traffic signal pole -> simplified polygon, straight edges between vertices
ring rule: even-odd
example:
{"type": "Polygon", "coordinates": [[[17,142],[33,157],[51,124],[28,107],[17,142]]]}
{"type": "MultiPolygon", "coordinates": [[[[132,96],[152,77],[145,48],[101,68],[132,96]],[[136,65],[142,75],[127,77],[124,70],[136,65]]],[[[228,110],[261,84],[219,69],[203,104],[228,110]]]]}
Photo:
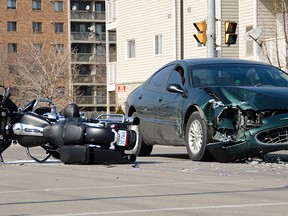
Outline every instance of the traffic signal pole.
{"type": "Polygon", "coordinates": [[[215,16],[215,0],[207,0],[207,56],[208,58],[212,58],[217,57],[216,51],[216,47],[215,26],[216,19],[215,16]]]}

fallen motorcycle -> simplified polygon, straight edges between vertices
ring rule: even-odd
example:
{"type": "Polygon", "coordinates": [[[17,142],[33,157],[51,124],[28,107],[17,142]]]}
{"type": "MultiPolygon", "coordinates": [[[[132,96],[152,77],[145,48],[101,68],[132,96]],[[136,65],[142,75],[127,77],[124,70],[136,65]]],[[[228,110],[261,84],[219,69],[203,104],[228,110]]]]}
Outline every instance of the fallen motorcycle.
{"type": "Polygon", "coordinates": [[[80,115],[79,107],[75,104],[69,104],[63,110],[59,112],[56,106],[51,100],[43,99],[33,100],[22,108],[18,108],[9,97],[10,96],[9,89],[0,85],[0,160],[4,162],[2,154],[13,142],[25,147],[29,156],[38,162],[43,162],[52,156],[53,157],[60,160],[65,163],[90,164],[109,164],[130,163],[136,161],[136,156],[132,154],[127,154],[126,151],[134,148],[137,140],[137,133],[130,126],[136,127],[139,123],[139,119],[135,118],[127,117],[123,115],[111,114],[100,115],[96,118],[86,118],[80,115]],[[43,159],[39,159],[35,157],[30,153],[30,149],[36,147],[42,147],[46,152],[47,156],[43,159]],[[38,106],[43,102],[49,104],[46,106],[38,106]]]}

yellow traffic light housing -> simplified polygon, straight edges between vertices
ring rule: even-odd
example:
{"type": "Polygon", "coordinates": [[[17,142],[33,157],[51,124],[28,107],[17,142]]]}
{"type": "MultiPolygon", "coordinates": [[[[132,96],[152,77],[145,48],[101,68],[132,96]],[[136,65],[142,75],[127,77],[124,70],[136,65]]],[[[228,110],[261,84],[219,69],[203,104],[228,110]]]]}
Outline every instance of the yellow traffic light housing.
{"type": "Polygon", "coordinates": [[[197,30],[198,32],[198,33],[193,35],[195,39],[196,39],[198,43],[206,45],[207,39],[206,30],[207,32],[207,25],[206,21],[203,21],[194,23],[193,24],[197,30]]]}
{"type": "Polygon", "coordinates": [[[236,44],[237,40],[237,34],[235,33],[237,28],[237,23],[235,22],[229,21],[225,21],[224,25],[225,33],[225,44],[229,44],[228,45],[232,44],[236,44]]]}

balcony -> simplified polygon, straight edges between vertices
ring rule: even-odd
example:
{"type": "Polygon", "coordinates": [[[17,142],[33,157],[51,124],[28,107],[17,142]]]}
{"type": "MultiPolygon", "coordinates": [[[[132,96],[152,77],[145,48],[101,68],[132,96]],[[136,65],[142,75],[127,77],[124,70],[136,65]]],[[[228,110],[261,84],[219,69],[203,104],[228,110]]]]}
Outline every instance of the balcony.
{"type": "Polygon", "coordinates": [[[77,41],[94,42],[105,42],[106,40],[106,34],[104,33],[85,32],[71,32],[71,41],[77,41]]]}
{"type": "Polygon", "coordinates": [[[106,97],[98,96],[76,96],[76,104],[83,105],[92,105],[92,103],[95,107],[95,105],[100,106],[106,106],[106,97]]]}
{"type": "Polygon", "coordinates": [[[109,35],[109,42],[116,42],[117,37],[116,36],[116,32],[111,32],[110,30],[109,35]]]}
{"type": "Polygon", "coordinates": [[[105,21],[105,11],[93,11],[79,10],[73,11],[73,9],[70,13],[70,20],[79,20],[84,21],[82,20],[87,20],[96,21],[94,20],[101,21],[99,20],[105,21]]]}
{"type": "Polygon", "coordinates": [[[106,62],[105,54],[99,55],[101,54],[85,53],[75,53],[77,54],[72,54],[71,58],[73,59],[71,61],[74,63],[91,63],[93,64],[98,63],[105,64],[106,62]]]}
{"type": "Polygon", "coordinates": [[[278,39],[274,38],[265,39],[264,45],[262,47],[262,51],[264,52],[261,52],[260,59],[262,61],[269,62],[268,59],[270,60],[270,63],[278,67],[280,66],[282,69],[286,71],[287,69],[286,61],[287,55],[287,44],[284,37],[279,37],[278,39]]]}
{"type": "Polygon", "coordinates": [[[95,74],[97,75],[81,75],[77,76],[74,80],[73,79],[74,85],[89,84],[93,85],[94,84],[99,84],[106,85],[106,76],[104,75],[99,75],[95,74]]]}

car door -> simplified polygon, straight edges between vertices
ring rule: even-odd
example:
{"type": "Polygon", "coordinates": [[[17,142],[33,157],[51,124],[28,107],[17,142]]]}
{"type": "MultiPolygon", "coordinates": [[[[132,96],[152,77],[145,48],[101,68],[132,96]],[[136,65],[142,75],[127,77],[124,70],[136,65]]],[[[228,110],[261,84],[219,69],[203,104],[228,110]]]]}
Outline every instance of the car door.
{"type": "Polygon", "coordinates": [[[177,84],[184,88],[185,81],[184,76],[184,70],[181,66],[182,72],[178,71],[178,65],[170,74],[168,79],[165,85],[164,91],[159,95],[156,102],[157,104],[156,122],[157,122],[158,131],[157,135],[158,143],[176,145],[180,143],[183,144],[183,139],[182,141],[183,135],[182,127],[183,121],[182,123],[183,115],[183,105],[185,98],[181,93],[172,93],[167,91],[167,86],[170,84],[177,84]]]}
{"type": "Polygon", "coordinates": [[[137,102],[138,106],[137,111],[140,118],[141,125],[140,129],[142,134],[144,135],[144,139],[148,138],[150,142],[154,143],[158,136],[158,131],[156,115],[158,111],[157,102],[165,87],[164,85],[166,82],[169,76],[168,76],[174,67],[174,65],[169,65],[162,68],[157,72],[153,75],[148,83],[139,94],[137,100],[139,101],[137,102]]]}

